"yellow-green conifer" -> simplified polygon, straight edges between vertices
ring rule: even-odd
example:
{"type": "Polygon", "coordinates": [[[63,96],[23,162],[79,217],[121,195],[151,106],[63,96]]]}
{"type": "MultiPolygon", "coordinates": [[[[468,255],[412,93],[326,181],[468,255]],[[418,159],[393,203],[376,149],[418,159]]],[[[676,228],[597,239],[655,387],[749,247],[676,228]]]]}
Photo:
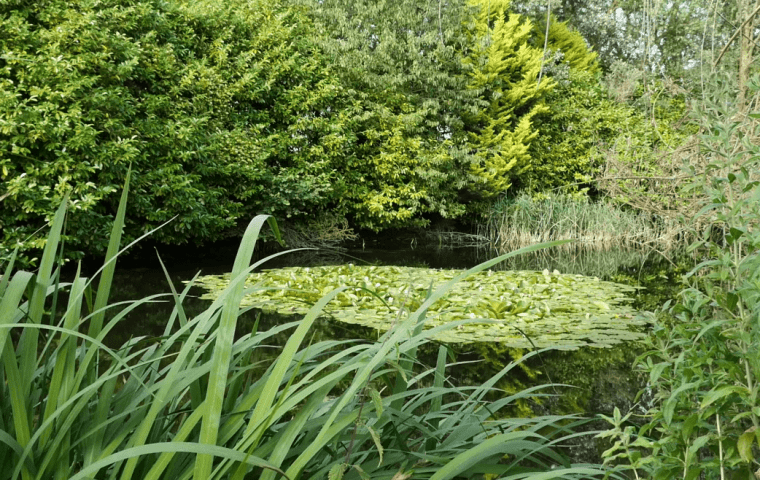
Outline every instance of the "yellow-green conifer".
{"type": "MultiPolygon", "coordinates": [[[[554,51],[561,51],[564,56],[564,61],[570,66],[571,70],[578,71],[586,71],[593,74],[599,72],[599,67],[597,58],[598,54],[590,49],[587,43],[580,33],[571,29],[566,22],[559,22],[552,16],[549,30],[548,47],[554,51]]],[[[538,39],[543,42],[546,27],[544,22],[536,24],[535,34],[538,39]]]]}
{"type": "Polygon", "coordinates": [[[464,61],[472,66],[470,87],[479,90],[487,105],[475,118],[471,142],[480,160],[479,164],[473,167],[473,173],[481,177],[486,184],[485,195],[497,195],[507,190],[511,184],[511,178],[530,167],[529,145],[538,133],[532,124],[532,118],[545,109],[540,99],[555,85],[551,79],[544,78],[539,85],[538,80],[542,59],[542,50],[529,45],[533,26],[528,19],[509,12],[510,0],[471,0],[470,4],[475,10],[475,17],[471,30],[471,50],[464,61]]]}

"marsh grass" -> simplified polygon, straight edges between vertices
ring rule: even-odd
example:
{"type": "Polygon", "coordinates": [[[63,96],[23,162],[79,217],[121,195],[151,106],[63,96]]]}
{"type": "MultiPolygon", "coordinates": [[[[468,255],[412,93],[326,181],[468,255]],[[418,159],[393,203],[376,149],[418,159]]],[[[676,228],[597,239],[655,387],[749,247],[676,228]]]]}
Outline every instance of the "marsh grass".
{"type": "MultiPolygon", "coordinates": [[[[613,279],[620,272],[621,268],[635,270],[641,273],[645,271],[647,263],[662,260],[661,256],[655,252],[638,249],[611,249],[601,256],[598,250],[580,246],[574,248],[563,246],[537,251],[530,254],[511,258],[498,265],[494,270],[540,270],[547,269],[551,271],[556,269],[564,274],[575,274],[598,277],[605,280],[613,279]]],[[[494,252],[490,250],[484,250],[481,256],[490,258],[494,256],[494,252]]]]}
{"type": "Polygon", "coordinates": [[[576,240],[566,248],[584,248],[602,250],[617,248],[652,248],[661,251],[670,251],[678,246],[679,236],[683,230],[676,221],[662,218],[653,219],[621,208],[608,202],[594,202],[565,195],[554,195],[537,198],[525,193],[513,198],[505,197],[495,203],[485,226],[477,233],[488,238],[497,249],[510,250],[539,243],[570,239],[576,240]]]}
{"type": "Polygon", "coordinates": [[[513,362],[480,386],[462,387],[449,383],[446,347],[440,347],[435,366],[420,368],[416,352],[436,333],[466,323],[456,322],[429,330],[422,329],[427,308],[442,297],[463,276],[489,267],[521,251],[486,262],[430,293],[423,304],[376,341],[312,341],[311,326],[341,288],[324,295],[300,321],[279,324],[266,331],[236,332],[245,279],[261,262],[250,265],[252,251],[267,216],[258,216],[249,224],[234,263],[230,286],[205,310],[191,318],[182,306],[192,285],[165,295],[175,305],[158,340],[136,336],[116,349],[104,344],[112,330],[133,310],[159,296],[111,305],[108,300],[123,228],[128,188],[127,181],[113,228],[107,255],[97,283],[77,273],[71,282],[59,283],[56,257],[64,226],[66,201],[56,212],[38,272],[15,271],[13,258],[4,268],[0,291],[0,479],[198,479],[420,479],[481,478],[486,474],[509,479],[596,478],[604,473],[598,466],[570,465],[557,447],[577,435],[567,430],[574,417],[544,416],[526,419],[503,418],[502,412],[521,399],[545,394],[546,385],[502,396],[494,386],[517,366],[513,362]],[[262,365],[256,352],[274,347],[272,340],[283,333],[288,337],[275,360],[262,365]]]}

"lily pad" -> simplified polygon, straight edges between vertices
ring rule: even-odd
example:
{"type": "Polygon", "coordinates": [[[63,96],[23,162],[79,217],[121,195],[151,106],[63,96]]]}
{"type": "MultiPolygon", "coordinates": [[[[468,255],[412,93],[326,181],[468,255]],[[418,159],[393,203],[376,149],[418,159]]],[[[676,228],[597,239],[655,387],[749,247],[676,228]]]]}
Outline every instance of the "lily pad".
{"type": "MultiPolygon", "coordinates": [[[[453,321],[467,319],[473,322],[447,331],[435,338],[446,343],[499,342],[517,348],[552,346],[565,349],[574,349],[582,346],[607,347],[626,341],[640,340],[645,336],[640,330],[646,323],[630,306],[630,295],[636,288],[580,275],[562,274],[546,270],[542,272],[528,271],[485,271],[470,276],[455,284],[444,298],[434,304],[427,312],[426,328],[430,328],[453,321]]],[[[350,286],[348,290],[341,293],[325,308],[325,315],[342,322],[367,326],[382,330],[390,329],[398,320],[419,307],[430,289],[434,289],[458,275],[462,271],[390,266],[358,266],[349,264],[323,267],[295,267],[267,270],[251,275],[246,284],[252,292],[243,297],[243,305],[259,308],[267,312],[285,314],[305,314],[322,296],[341,286],[350,286]]],[[[213,299],[228,285],[228,276],[200,276],[195,284],[209,291],[202,298],[213,299]]]]}

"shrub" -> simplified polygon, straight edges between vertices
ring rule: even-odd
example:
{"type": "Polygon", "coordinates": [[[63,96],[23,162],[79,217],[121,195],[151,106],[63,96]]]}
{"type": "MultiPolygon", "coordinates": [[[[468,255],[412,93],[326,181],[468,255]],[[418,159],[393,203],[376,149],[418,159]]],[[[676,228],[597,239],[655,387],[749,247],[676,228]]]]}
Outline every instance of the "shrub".
{"type": "Polygon", "coordinates": [[[703,259],[685,278],[686,285],[675,305],[666,304],[656,315],[658,321],[646,353],[639,358],[636,365],[649,379],[648,391],[642,393],[642,403],[646,413],[640,427],[630,423],[631,414],[623,415],[617,411],[609,420],[614,428],[605,434],[616,442],[606,454],[608,463],[620,462],[619,471],[632,470],[637,477],[659,478],[750,478],[757,475],[758,465],[760,414],[758,403],[760,388],[760,230],[760,196],[758,171],[760,126],[757,113],[746,115],[733,109],[731,92],[723,81],[713,83],[704,106],[697,110],[697,118],[702,129],[700,144],[706,160],[706,168],[700,172],[695,165],[687,165],[685,174],[692,179],[690,189],[700,200],[701,211],[687,220],[690,225],[705,225],[703,230],[693,232],[698,240],[689,247],[703,259]]]}
{"type": "Polygon", "coordinates": [[[461,53],[466,47],[465,24],[469,11],[462,0],[452,2],[410,1],[378,2],[371,0],[288,0],[292,3],[305,6],[321,33],[315,40],[330,60],[335,76],[348,95],[355,146],[338,166],[350,186],[343,196],[353,226],[378,231],[387,228],[426,225],[431,215],[454,219],[465,214],[465,203],[457,194],[464,188],[476,189],[483,183],[468,171],[474,159],[467,142],[462,115],[481,106],[476,92],[468,88],[467,68],[461,63],[461,53]]]}
{"type": "Polygon", "coordinates": [[[175,216],[177,221],[155,233],[155,239],[168,243],[211,240],[224,236],[242,219],[264,210],[281,217],[316,215],[339,202],[345,189],[332,165],[353,139],[337,99],[341,93],[317,48],[310,41],[312,25],[299,9],[285,9],[271,0],[178,3],[155,0],[45,1],[16,0],[0,4],[0,43],[3,53],[0,68],[0,178],[3,182],[0,243],[9,251],[18,245],[23,253],[42,246],[45,239],[34,234],[53,214],[64,195],[69,194],[68,234],[70,248],[103,253],[128,165],[133,165],[133,191],[137,194],[125,223],[126,239],[133,239],[175,216]]]}
{"type": "Polygon", "coordinates": [[[487,106],[468,120],[471,147],[476,150],[479,163],[472,168],[472,172],[486,181],[481,193],[486,196],[494,196],[504,193],[511,186],[512,180],[525,172],[530,166],[530,156],[528,150],[538,134],[533,124],[535,116],[547,110],[542,98],[554,87],[554,81],[549,78],[537,83],[542,64],[542,51],[528,44],[532,28],[531,22],[518,15],[509,13],[509,0],[502,0],[493,2],[480,0],[472,3],[478,7],[470,33],[472,45],[464,61],[472,67],[470,87],[478,91],[487,106]]]}
{"type": "Polygon", "coordinates": [[[595,76],[586,71],[571,71],[568,81],[559,83],[546,99],[547,111],[536,118],[536,124],[539,134],[530,149],[531,161],[530,168],[516,180],[516,187],[533,192],[542,192],[555,189],[563,189],[565,193],[571,193],[592,180],[599,171],[602,161],[600,151],[607,145],[613,145],[622,132],[636,136],[645,122],[631,107],[616,102],[609,98],[603,87],[595,76]]]}

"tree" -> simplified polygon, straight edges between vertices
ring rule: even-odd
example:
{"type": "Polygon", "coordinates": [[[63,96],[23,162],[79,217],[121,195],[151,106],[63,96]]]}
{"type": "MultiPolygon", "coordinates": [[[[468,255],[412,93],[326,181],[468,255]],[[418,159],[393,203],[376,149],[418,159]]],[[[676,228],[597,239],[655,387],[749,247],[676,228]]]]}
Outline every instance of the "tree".
{"type": "MultiPolygon", "coordinates": [[[[569,27],[568,22],[561,22],[552,17],[549,23],[547,47],[554,52],[560,52],[562,56],[559,61],[574,71],[583,71],[594,74],[599,73],[598,54],[590,49],[586,41],[579,32],[569,27]]],[[[535,44],[543,44],[546,34],[546,20],[539,20],[535,25],[533,36],[535,44]]]]}
{"type": "MultiPolygon", "coordinates": [[[[657,0],[562,0],[551,3],[552,14],[579,32],[599,54],[600,64],[607,72],[616,61],[622,61],[654,74],[664,74],[682,80],[682,86],[699,85],[700,66],[709,64],[717,53],[716,49],[725,43],[733,30],[731,26],[735,17],[736,3],[699,0],[684,0],[673,2],[657,0]]],[[[536,20],[546,19],[547,0],[516,0],[514,9],[536,20]]]]}
{"type": "Polygon", "coordinates": [[[749,106],[748,95],[750,72],[755,56],[754,52],[756,47],[755,40],[755,32],[760,23],[760,1],[744,0],[737,0],[737,5],[736,30],[723,49],[716,60],[716,64],[720,61],[722,54],[726,51],[737,36],[740,37],[739,43],[738,68],[738,96],[737,103],[741,111],[746,110],[749,106]]]}
{"type": "Polygon", "coordinates": [[[532,23],[519,15],[509,13],[509,0],[475,0],[471,3],[479,8],[470,32],[471,48],[464,61],[472,67],[470,87],[476,90],[489,105],[470,119],[470,139],[480,161],[472,170],[486,181],[485,193],[490,196],[501,194],[509,188],[514,177],[526,172],[532,166],[529,151],[531,142],[538,134],[532,123],[535,116],[547,110],[541,99],[554,87],[554,81],[549,77],[539,84],[538,79],[542,66],[542,51],[529,45],[532,29],[532,23]]]}
{"type": "Polygon", "coordinates": [[[128,241],[176,216],[174,221],[153,236],[166,243],[212,240],[228,234],[240,219],[262,211],[283,217],[313,215],[328,209],[339,209],[345,187],[335,169],[353,139],[339,87],[315,44],[311,24],[301,11],[282,7],[273,0],[236,0],[232,2],[196,2],[186,5],[156,0],[53,0],[42,2],[19,0],[0,4],[0,176],[2,245],[6,248],[38,248],[44,241],[32,235],[54,211],[66,192],[70,195],[70,217],[66,223],[71,246],[93,253],[104,249],[126,170],[132,164],[134,194],[126,227],[128,241]]]}
{"type": "Polygon", "coordinates": [[[444,2],[435,1],[311,0],[293,0],[305,7],[323,34],[318,41],[333,65],[342,86],[351,96],[356,148],[345,160],[343,169],[353,188],[346,192],[349,215],[357,226],[378,230],[382,228],[426,224],[426,215],[439,215],[446,218],[458,217],[465,212],[465,205],[459,198],[459,191],[480,181],[469,173],[474,157],[470,154],[463,119],[466,113],[476,111],[481,106],[477,93],[469,88],[465,65],[461,61],[461,52],[467,48],[465,28],[469,9],[460,1],[444,2]]]}

